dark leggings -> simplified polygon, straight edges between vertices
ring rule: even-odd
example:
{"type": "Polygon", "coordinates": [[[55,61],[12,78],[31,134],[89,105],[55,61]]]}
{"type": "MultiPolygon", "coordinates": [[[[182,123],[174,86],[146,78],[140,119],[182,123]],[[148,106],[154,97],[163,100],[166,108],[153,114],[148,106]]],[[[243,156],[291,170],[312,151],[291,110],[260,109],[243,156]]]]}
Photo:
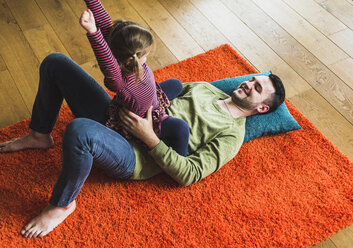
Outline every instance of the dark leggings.
{"type": "MultiPolygon", "coordinates": [[[[189,126],[184,120],[173,117],[169,117],[161,123],[161,130],[160,139],[164,141],[167,145],[171,147],[179,154],[183,156],[187,156],[188,145],[189,137],[189,126]]],[[[183,87],[181,82],[177,79],[169,79],[159,84],[167,96],[169,100],[173,100],[176,97],[181,93],[183,87]]]]}

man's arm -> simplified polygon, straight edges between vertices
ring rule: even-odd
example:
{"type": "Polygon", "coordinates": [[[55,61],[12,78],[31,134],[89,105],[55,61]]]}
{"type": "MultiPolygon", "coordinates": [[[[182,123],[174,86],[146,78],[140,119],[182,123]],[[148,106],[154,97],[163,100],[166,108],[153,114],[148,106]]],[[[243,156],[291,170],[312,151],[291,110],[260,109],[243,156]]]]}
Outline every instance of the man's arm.
{"type": "Polygon", "coordinates": [[[165,173],[169,175],[180,184],[187,186],[197,182],[220,169],[223,165],[232,159],[238,152],[242,143],[242,138],[230,134],[220,135],[198,149],[198,150],[186,157],[181,156],[157,137],[153,131],[151,115],[149,110],[146,118],[141,118],[134,114],[126,110],[121,112],[120,117],[125,128],[146,144],[150,149],[149,154],[165,173]]]}
{"type": "Polygon", "coordinates": [[[185,157],[178,154],[170,147],[169,147],[162,141],[153,149],[149,153],[162,170],[170,176],[180,184],[186,186],[187,186],[200,181],[204,178],[218,170],[235,156],[239,150],[241,144],[237,145],[236,137],[232,136],[221,136],[215,138],[210,142],[204,145],[192,154],[185,157]]]}
{"type": "Polygon", "coordinates": [[[137,138],[144,142],[147,146],[149,149],[153,149],[156,145],[157,146],[160,141],[160,140],[153,130],[152,113],[152,107],[153,109],[152,105],[148,110],[146,114],[146,118],[141,118],[141,117],[125,108],[122,108],[119,113],[119,116],[121,120],[123,127],[137,138]]]}

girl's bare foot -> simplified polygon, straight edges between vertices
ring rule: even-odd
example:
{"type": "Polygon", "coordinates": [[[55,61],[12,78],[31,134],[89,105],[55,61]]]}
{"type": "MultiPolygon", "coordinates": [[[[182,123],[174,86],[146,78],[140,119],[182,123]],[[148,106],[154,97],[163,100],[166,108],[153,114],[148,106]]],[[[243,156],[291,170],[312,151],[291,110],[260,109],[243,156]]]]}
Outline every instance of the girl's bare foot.
{"type": "Polygon", "coordinates": [[[14,152],[27,149],[47,149],[53,147],[54,144],[52,136],[49,134],[45,134],[39,133],[35,131],[31,131],[29,134],[24,136],[20,138],[16,138],[6,142],[0,144],[0,153],[10,152],[14,152]]]}
{"type": "Polygon", "coordinates": [[[21,233],[24,237],[29,238],[43,237],[53,230],[53,229],[61,223],[75,210],[76,206],[76,201],[72,201],[67,207],[56,207],[50,204],[36,217],[31,220],[21,231],[21,233]]]}

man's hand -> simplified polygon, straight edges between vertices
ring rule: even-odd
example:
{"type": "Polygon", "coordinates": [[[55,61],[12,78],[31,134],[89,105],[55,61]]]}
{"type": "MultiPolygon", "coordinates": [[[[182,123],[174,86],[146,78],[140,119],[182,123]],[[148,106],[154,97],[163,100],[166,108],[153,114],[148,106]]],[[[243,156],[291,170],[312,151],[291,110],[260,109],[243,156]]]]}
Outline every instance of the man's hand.
{"type": "Polygon", "coordinates": [[[95,21],[94,16],[91,10],[87,9],[89,10],[84,11],[81,16],[80,19],[80,23],[83,28],[87,31],[87,33],[91,34],[97,32],[97,28],[95,24],[95,21]]]}
{"type": "Polygon", "coordinates": [[[155,133],[153,129],[152,116],[152,105],[147,112],[146,117],[142,118],[130,111],[124,108],[120,110],[119,115],[122,122],[123,127],[137,138],[144,142],[150,149],[153,149],[160,141],[158,137],[155,133]]]}

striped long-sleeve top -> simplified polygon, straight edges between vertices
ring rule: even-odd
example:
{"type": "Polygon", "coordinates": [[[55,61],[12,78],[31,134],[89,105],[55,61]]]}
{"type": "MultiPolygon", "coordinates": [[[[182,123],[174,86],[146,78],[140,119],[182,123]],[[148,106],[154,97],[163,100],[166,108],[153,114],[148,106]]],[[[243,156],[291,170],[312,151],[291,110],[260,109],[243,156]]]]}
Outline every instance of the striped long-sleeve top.
{"type": "Polygon", "coordinates": [[[107,38],[109,37],[112,26],[112,22],[110,17],[99,0],[85,0],[87,6],[92,12],[94,16],[97,28],[97,32],[91,34],[87,34],[88,39],[96,56],[99,66],[104,76],[104,85],[110,90],[117,93],[112,100],[108,110],[108,120],[106,125],[124,135],[125,137],[130,138],[129,134],[120,126],[120,119],[118,113],[120,108],[124,107],[128,109],[141,117],[145,117],[146,113],[150,106],[153,106],[152,114],[154,127],[155,132],[159,135],[160,129],[160,123],[166,116],[165,109],[171,105],[167,97],[155,80],[153,73],[146,63],[142,64],[143,75],[136,84],[136,75],[123,75],[118,62],[114,56],[107,43],[107,38]]]}

